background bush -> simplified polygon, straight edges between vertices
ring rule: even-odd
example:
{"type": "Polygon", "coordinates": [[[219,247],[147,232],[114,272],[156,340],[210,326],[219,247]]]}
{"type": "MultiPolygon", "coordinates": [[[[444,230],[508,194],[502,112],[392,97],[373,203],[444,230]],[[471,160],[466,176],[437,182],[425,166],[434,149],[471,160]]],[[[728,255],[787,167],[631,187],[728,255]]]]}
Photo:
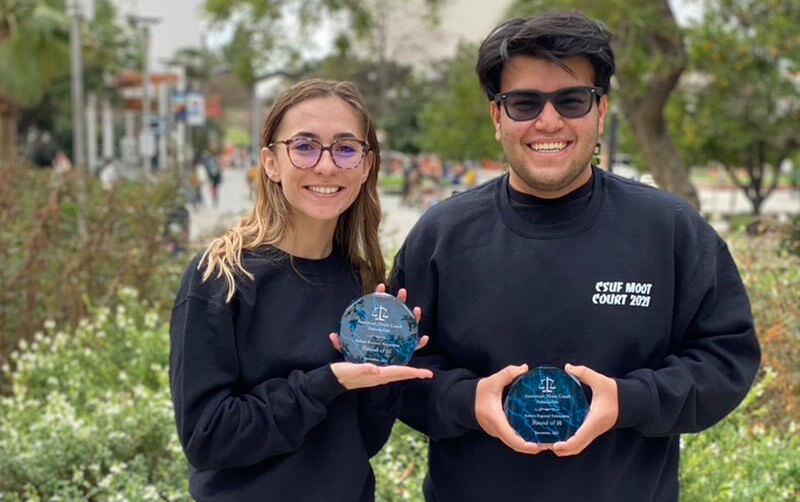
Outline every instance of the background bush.
{"type": "Polygon", "coordinates": [[[20,339],[29,339],[41,327],[45,319],[51,319],[66,327],[74,326],[85,315],[90,304],[107,305],[115,299],[115,291],[122,285],[134,286],[144,297],[152,299],[174,298],[180,271],[173,266],[161,240],[167,214],[182,203],[173,179],[167,177],[156,183],[121,181],[110,191],[103,190],[95,178],[86,179],[87,201],[86,205],[87,235],[78,235],[77,175],[59,176],[50,171],[12,165],[0,168],[0,312],[0,365],[20,339]]]}
{"type": "Polygon", "coordinates": [[[786,431],[766,426],[765,421],[768,417],[768,410],[764,405],[768,391],[774,391],[775,373],[770,370],[751,391],[738,409],[721,423],[703,433],[682,436],[681,447],[681,469],[680,473],[681,499],[686,502],[738,502],[797,501],[800,497],[800,443],[795,424],[790,424],[786,431]]]}

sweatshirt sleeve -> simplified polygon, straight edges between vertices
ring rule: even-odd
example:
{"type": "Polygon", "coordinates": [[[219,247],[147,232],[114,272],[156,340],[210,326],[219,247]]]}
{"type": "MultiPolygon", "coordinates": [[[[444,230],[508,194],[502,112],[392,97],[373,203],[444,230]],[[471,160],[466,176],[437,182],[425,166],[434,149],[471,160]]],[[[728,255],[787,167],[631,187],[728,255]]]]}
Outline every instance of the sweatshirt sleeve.
{"type": "Polygon", "coordinates": [[[760,351],[746,290],[728,248],[705,222],[701,222],[691,231],[678,233],[676,239],[676,283],[673,322],[673,351],[658,368],[635,370],[617,380],[619,396],[619,418],[616,428],[633,428],[648,436],[661,436],[702,431],[718,422],[734,409],[746,395],[756,375],[760,361],[760,351]]]}
{"type": "Polygon", "coordinates": [[[455,367],[439,349],[435,332],[437,284],[435,266],[426,258],[416,258],[409,252],[408,239],[396,256],[390,279],[390,290],[396,293],[400,288],[407,288],[409,296],[409,304],[421,307],[423,314],[419,333],[431,336],[428,345],[415,354],[410,365],[430,369],[434,374],[433,379],[415,380],[403,383],[403,397],[399,419],[434,440],[458,437],[469,431],[480,429],[475,414],[474,406],[478,375],[464,368],[455,367]]]}
{"type": "Polygon", "coordinates": [[[301,446],[307,433],[326,417],[328,403],[345,391],[328,365],[306,372],[294,370],[285,378],[271,378],[249,389],[240,388],[238,363],[234,334],[233,310],[201,298],[189,296],[178,300],[172,314],[171,328],[170,381],[179,437],[188,461],[197,469],[216,469],[248,466],[275,456],[294,451],[301,446]]]}

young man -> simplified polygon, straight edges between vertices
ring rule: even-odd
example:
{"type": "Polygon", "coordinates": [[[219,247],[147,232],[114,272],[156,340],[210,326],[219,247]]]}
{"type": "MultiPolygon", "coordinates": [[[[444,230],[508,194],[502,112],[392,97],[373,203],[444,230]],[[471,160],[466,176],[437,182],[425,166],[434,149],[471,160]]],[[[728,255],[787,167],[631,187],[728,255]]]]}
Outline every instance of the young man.
{"type": "Polygon", "coordinates": [[[679,434],[708,428],[734,409],[749,390],[761,357],[747,295],[725,243],[684,199],[607,173],[591,165],[593,150],[603,130],[614,63],[609,33],[598,23],[577,14],[555,13],[502,23],[482,42],[476,71],[491,103],[491,117],[510,168],[508,174],[430,208],[412,231],[395,259],[392,288],[407,287],[410,303],[423,307],[422,330],[432,341],[416,362],[435,371],[434,379],[408,385],[402,420],[430,436],[429,471],[424,488],[428,502],[509,500],[678,501],[679,434]],[[562,367],[591,389],[591,408],[583,425],[570,440],[549,445],[528,444],[511,429],[502,410],[503,391],[519,375],[540,364],[562,367]]]}

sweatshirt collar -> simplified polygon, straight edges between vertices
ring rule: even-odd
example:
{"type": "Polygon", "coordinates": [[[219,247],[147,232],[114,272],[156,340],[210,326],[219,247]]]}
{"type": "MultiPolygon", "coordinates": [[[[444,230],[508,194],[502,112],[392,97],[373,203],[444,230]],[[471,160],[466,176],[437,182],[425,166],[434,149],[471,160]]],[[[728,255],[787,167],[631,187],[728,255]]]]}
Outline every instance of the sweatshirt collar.
{"type": "MultiPolygon", "coordinates": [[[[568,218],[555,223],[541,224],[533,222],[519,214],[512,206],[510,195],[509,178],[508,174],[504,175],[495,186],[495,201],[505,224],[513,231],[525,237],[551,239],[569,237],[588,230],[597,220],[606,193],[606,180],[603,171],[593,165],[592,169],[591,192],[590,197],[584,208],[568,218]]],[[[556,199],[548,209],[557,211],[560,199],[556,199]]],[[[571,198],[569,194],[563,198],[567,203],[571,198]]]]}

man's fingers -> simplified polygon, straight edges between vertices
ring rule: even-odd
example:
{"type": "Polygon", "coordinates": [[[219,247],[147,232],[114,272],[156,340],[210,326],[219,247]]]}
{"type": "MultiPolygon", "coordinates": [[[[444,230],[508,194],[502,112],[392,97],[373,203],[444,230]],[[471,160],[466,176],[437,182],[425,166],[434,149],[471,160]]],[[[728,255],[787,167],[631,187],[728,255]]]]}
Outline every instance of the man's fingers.
{"type": "Polygon", "coordinates": [[[397,294],[397,298],[400,302],[405,303],[407,299],[407,290],[404,288],[400,288],[397,294]]]}
{"type": "Polygon", "coordinates": [[[593,396],[589,411],[584,422],[574,435],[566,441],[553,444],[553,452],[559,456],[578,455],[600,436],[613,427],[618,417],[618,400],[616,382],[612,379],[585,366],[574,366],[567,363],[564,370],[592,388],[593,396]]]}
{"type": "Polygon", "coordinates": [[[498,381],[504,387],[508,385],[512,382],[518,377],[528,371],[528,365],[526,364],[517,366],[511,365],[507,366],[502,370],[496,374],[498,381]]]}
{"type": "Polygon", "coordinates": [[[598,435],[595,430],[595,425],[589,421],[587,416],[587,419],[571,438],[565,441],[555,443],[552,447],[553,452],[558,456],[568,456],[575,455],[583,451],[598,435]]]}
{"type": "Polygon", "coordinates": [[[329,338],[333,346],[338,352],[342,352],[341,345],[340,343],[338,334],[334,332],[333,332],[329,334],[329,338]]]}
{"type": "Polygon", "coordinates": [[[494,431],[496,435],[495,437],[505,444],[506,446],[519,453],[532,454],[536,454],[548,448],[536,444],[527,442],[520,436],[516,432],[509,424],[504,413],[502,413],[493,420],[495,428],[494,431]]]}
{"type": "Polygon", "coordinates": [[[568,363],[564,368],[567,373],[577,378],[583,383],[591,387],[595,384],[602,375],[585,366],[575,366],[568,363]]]}

